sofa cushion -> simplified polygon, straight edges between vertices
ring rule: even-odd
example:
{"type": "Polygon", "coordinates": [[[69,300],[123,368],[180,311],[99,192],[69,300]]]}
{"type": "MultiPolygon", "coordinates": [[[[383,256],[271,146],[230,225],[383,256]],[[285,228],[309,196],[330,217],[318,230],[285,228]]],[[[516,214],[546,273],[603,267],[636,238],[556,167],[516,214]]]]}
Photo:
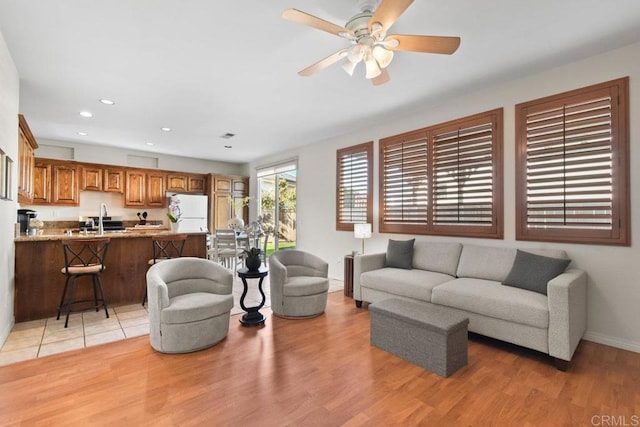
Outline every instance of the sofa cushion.
{"type": "Polygon", "coordinates": [[[490,317],[541,328],[549,328],[549,314],[547,297],[537,293],[509,286],[503,286],[500,282],[488,280],[467,278],[459,278],[436,286],[432,291],[432,302],[438,304],[456,308],[490,317]]]}
{"type": "Polygon", "coordinates": [[[513,248],[505,248],[471,245],[465,244],[462,250],[456,274],[460,278],[464,277],[491,280],[501,282],[506,278],[513,264],[517,250],[513,248]]]}
{"type": "Polygon", "coordinates": [[[360,287],[367,288],[384,292],[394,295],[415,299],[427,302],[431,302],[431,290],[436,286],[454,278],[446,274],[417,269],[407,270],[395,268],[381,268],[383,269],[374,270],[363,273],[360,277],[360,287]]]}
{"type": "Polygon", "coordinates": [[[400,268],[405,269],[411,269],[412,265],[414,245],[415,239],[411,239],[406,241],[400,241],[389,239],[386,256],[386,267],[400,268]]]}
{"type": "Polygon", "coordinates": [[[543,256],[523,251],[518,250],[511,271],[503,282],[503,285],[516,287],[547,295],[547,283],[555,277],[564,272],[570,261],[569,259],[560,259],[543,256]]]}
{"type": "Polygon", "coordinates": [[[302,276],[297,276],[295,277],[289,277],[283,288],[283,295],[288,296],[305,296],[326,293],[329,288],[329,279],[324,277],[302,276]]]}
{"type": "Polygon", "coordinates": [[[172,324],[187,323],[199,321],[224,314],[226,312],[230,312],[233,307],[233,295],[222,295],[204,292],[197,292],[188,294],[176,296],[170,299],[170,305],[161,310],[161,322],[167,324],[172,324]]]}
{"type": "Polygon", "coordinates": [[[413,260],[412,264],[413,268],[437,272],[455,276],[463,244],[456,243],[420,241],[416,241],[414,245],[413,260]]]}

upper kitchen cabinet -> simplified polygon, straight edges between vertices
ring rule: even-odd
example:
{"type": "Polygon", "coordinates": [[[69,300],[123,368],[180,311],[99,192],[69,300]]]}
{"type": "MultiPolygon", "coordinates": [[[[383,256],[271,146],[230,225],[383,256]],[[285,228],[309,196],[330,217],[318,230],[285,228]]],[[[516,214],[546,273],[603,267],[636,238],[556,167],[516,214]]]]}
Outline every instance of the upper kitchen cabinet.
{"type": "Polygon", "coordinates": [[[166,194],[164,182],[165,180],[165,174],[161,172],[148,172],[146,178],[147,182],[146,205],[152,207],[165,207],[167,204],[166,199],[166,194]]]}
{"type": "Polygon", "coordinates": [[[33,184],[33,204],[44,204],[67,205],[77,206],[79,203],[79,196],[78,167],[75,163],[48,159],[40,159],[36,158],[34,161],[33,184]]]}
{"type": "Polygon", "coordinates": [[[124,169],[115,167],[105,167],[103,171],[103,191],[107,192],[111,192],[124,193],[124,169]]]}
{"type": "Polygon", "coordinates": [[[135,206],[142,207],[146,206],[153,207],[166,207],[165,173],[160,171],[154,171],[139,169],[127,169],[125,172],[125,198],[124,202],[125,206],[135,206]]]}
{"type": "Polygon", "coordinates": [[[166,173],[166,191],[173,192],[171,191],[178,192],[198,193],[203,194],[205,191],[205,176],[201,174],[171,173],[166,173]]]}
{"type": "Polygon", "coordinates": [[[146,174],[144,170],[127,169],[125,172],[125,195],[124,202],[125,206],[145,206],[145,195],[146,189],[145,190],[146,179],[145,181],[146,174]]]}
{"type": "Polygon", "coordinates": [[[188,191],[195,193],[205,193],[205,182],[206,180],[204,175],[197,174],[193,174],[188,176],[188,191]]]}
{"type": "Polygon", "coordinates": [[[18,175],[18,203],[25,204],[33,203],[34,195],[34,182],[35,150],[39,147],[23,115],[19,115],[18,165],[19,170],[18,175]]]}
{"type": "Polygon", "coordinates": [[[81,185],[80,190],[89,191],[103,191],[103,171],[101,167],[97,166],[87,165],[83,165],[81,168],[81,185]]]}

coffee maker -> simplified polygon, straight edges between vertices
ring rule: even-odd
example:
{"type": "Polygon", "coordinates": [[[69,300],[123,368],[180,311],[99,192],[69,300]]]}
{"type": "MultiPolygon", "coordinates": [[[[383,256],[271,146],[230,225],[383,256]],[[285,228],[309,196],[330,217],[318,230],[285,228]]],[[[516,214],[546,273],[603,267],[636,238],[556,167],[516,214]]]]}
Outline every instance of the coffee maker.
{"type": "Polygon", "coordinates": [[[18,209],[17,214],[17,220],[20,225],[20,234],[29,234],[30,228],[30,222],[31,218],[37,217],[37,212],[29,209],[18,209]]]}

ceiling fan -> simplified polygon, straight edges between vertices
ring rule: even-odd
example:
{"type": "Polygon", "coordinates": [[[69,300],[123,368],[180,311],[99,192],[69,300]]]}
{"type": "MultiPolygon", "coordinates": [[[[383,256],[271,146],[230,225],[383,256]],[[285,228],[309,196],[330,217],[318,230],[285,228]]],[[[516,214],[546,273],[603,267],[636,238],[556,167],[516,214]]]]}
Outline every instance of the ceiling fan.
{"type": "Polygon", "coordinates": [[[373,85],[380,85],[389,81],[389,75],[386,69],[393,59],[394,51],[406,51],[443,54],[451,54],[456,51],[460,43],[460,37],[417,35],[387,34],[388,30],[406,9],[412,4],[414,0],[381,0],[379,6],[375,8],[379,0],[359,0],[361,12],[352,17],[344,26],[337,25],[317,17],[293,8],[284,11],[282,17],[288,20],[312,27],[347,39],[352,44],[302,70],[298,74],[302,76],[309,76],[345,58],[343,69],[351,76],[359,62],[364,62],[366,69],[366,78],[372,80],[373,85]]]}

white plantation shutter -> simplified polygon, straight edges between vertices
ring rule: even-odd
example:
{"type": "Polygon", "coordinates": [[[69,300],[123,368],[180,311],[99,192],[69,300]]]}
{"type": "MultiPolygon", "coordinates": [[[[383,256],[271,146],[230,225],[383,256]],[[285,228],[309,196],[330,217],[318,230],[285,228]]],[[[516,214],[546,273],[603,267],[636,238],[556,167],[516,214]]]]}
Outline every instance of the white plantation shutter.
{"type": "Polygon", "coordinates": [[[372,223],[372,170],[373,142],[368,143],[342,149],[337,151],[337,174],[336,229],[341,230],[353,230],[353,223],[372,223]]]}
{"type": "Polygon", "coordinates": [[[495,124],[491,117],[486,117],[481,120],[462,124],[452,129],[434,130],[433,144],[432,189],[433,210],[432,217],[434,226],[460,226],[490,230],[495,224],[496,214],[494,200],[494,133],[495,124]]]}
{"type": "Polygon", "coordinates": [[[542,240],[625,244],[628,226],[622,222],[627,216],[627,186],[628,147],[624,121],[626,97],[621,98],[619,83],[624,83],[622,79],[615,84],[607,83],[560,95],[547,100],[534,101],[518,106],[519,134],[518,166],[520,185],[518,196],[519,213],[517,238],[528,240],[542,240]]]}
{"type": "Polygon", "coordinates": [[[427,171],[427,141],[423,133],[392,141],[381,142],[381,225],[381,231],[393,232],[394,229],[400,232],[416,229],[421,230],[426,226],[428,218],[427,211],[428,200],[427,187],[428,176],[427,171]]]}

